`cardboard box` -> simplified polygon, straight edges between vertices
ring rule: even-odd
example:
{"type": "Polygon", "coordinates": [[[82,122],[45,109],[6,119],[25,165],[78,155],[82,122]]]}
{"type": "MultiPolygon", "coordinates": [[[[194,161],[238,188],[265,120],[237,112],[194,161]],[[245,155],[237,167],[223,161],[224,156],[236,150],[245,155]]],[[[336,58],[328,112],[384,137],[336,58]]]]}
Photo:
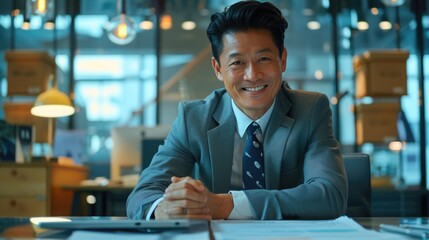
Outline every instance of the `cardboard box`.
{"type": "Polygon", "coordinates": [[[398,138],[397,123],[398,119],[398,115],[400,110],[400,106],[399,102],[379,102],[381,103],[365,104],[361,104],[357,105],[357,109],[356,134],[357,144],[370,143],[385,143],[399,139],[398,138]]]}
{"type": "Polygon", "coordinates": [[[409,51],[399,50],[385,50],[381,51],[370,51],[366,52],[362,55],[356,56],[354,58],[354,69],[356,76],[356,97],[361,98],[365,96],[378,97],[396,97],[404,95],[407,95],[407,81],[406,62],[409,55],[409,51]]]}
{"type": "MultiPolygon", "coordinates": [[[[5,102],[3,105],[5,115],[5,119],[9,124],[18,125],[29,125],[34,126],[34,136],[35,134],[34,141],[37,143],[50,143],[52,140],[49,135],[49,119],[47,118],[36,117],[31,114],[31,109],[34,103],[18,102],[5,102]]],[[[52,128],[52,137],[55,129],[55,119],[50,119],[53,121],[52,128]]]]}
{"type": "Polygon", "coordinates": [[[22,95],[27,95],[36,96],[46,90],[51,83],[52,86],[55,82],[49,83],[50,75],[54,77],[55,69],[55,60],[47,52],[35,51],[5,51],[5,59],[7,62],[7,96],[22,95]]]}

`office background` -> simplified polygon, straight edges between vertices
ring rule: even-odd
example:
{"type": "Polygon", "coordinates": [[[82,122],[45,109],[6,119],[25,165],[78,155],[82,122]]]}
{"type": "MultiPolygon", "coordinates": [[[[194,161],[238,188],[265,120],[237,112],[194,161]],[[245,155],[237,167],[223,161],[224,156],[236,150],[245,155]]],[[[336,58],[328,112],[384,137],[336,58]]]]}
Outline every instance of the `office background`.
{"type": "MultiPolygon", "coordinates": [[[[76,161],[89,167],[90,177],[104,176],[109,178],[113,142],[111,134],[113,128],[126,127],[170,125],[176,115],[178,101],[203,98],[214,89],[224,86],[215,78],[210,63],[211,52],[205,32],[211,14],[237,1],[220,0],[126,0],[125,14],[135,21],[136,36],[130,43],[123,45],[110,41],[108,23],[123,11],[116,5],[125,1],[107,0],[55,0],[55,6],[48,15],[27,17],[26,0],[2,0],[0,6],[0,105],[8,101],[21,101],[7,96],[7,63],[4,57],[7,50],[47,51],[56,58],[58,87],[70,96],[77,110],[73,116],[56,119],[56,138],[66,139],[71,138],[80,139],[82,144],[76,147],[73,155],[76,161]],[[26,19],[30,20],[28,29],[23,28],[26,19]],[[46,23],[54,19],[54,27],[46,23]]],[[[427,214],[425,194],[421,195],[421,190],[427,190],[427,100],[425,82],[428,74],[426,56],[429,46],[429,3],[425,0],[408,0],[396,7],[384,4],[397,1],[367,0],[277,0],[272,2],[279,7],[289,23],[285,41],[288,52],[287,70],[282,76],[293,88],[323,92],[330,98],[338,97],[337,103],[332,102],[334,130],[345,152],[365,152],[370,154],[373,183],[395,191],[387,193],[401,198],[401,204],[408,203],[405,198],[410,197],[410,205],[417,203],[417,207],[403,206],[401,214],[410,215],[427,214]],[[358,144],[356,140],[355,113],[352,106],[356,103],[355,75],[353,65],[353,57],[372,50],[390,50],[399,48],[410,52],[406,62],[407,78],[407,94],[399,98],[405,118],[411,129],[405,139],[393,139],[407,143],[400,151],[389,148],[390,141],[379,143],[364,142],[358,144]],[[367,29],[357,22],[363,19],[368,23],[367,29]]],[[[34,144],[33,155],[38,156],[45,154],[49,146],[34,144]]],[[[9,133],[10,125],[2,122],[0,132],[3,137],[9,133]]],[[[54,144],[54,151],[61,151],[61,144],[54,144]]],[[[5,119],[5,112],[0,110],[0,119],[5,119]]],[[[361,101],[371,102],[375,100],[366,98],[361,101]]]]}

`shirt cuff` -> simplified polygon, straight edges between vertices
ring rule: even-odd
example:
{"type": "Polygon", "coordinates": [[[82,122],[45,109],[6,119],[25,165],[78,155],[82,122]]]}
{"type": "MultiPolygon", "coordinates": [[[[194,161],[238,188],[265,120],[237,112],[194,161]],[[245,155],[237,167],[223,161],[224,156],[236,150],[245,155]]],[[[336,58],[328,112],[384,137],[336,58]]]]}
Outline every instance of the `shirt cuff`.
{"type": "Polygon", "coordinates": [[[152,205],[147,214],[145,219],[148,220],[150,220],[152,216],[153,215],[155,210],[157,206],[164,198],[162,197],[158,199],[152,204],[152,205]]]}
{"type": "Polygon", "coordinates": [[[228,217],[229,220],[238,220],[255,219],[254,215],[250,206],[250,203],[246,195],[243,191],[232,191],[228,192],[232,195],[234,206],[229,216],[228,217]]]}

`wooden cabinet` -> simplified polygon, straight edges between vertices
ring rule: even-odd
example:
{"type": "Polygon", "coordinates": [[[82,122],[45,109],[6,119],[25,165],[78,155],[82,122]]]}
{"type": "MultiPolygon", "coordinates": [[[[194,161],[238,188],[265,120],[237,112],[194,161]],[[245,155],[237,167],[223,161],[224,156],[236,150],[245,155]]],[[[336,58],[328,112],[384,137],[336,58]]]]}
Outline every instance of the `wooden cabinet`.
{"type": "Polygon", "coordinates": [[[71,212],[73,193],[62,189],[63,185],[77,185],[83,180],[87,178],[87,168],[80,166],[59,165],[55,163],[35,163],[25,164],[3,163],[0,166],[0,216],[11,216],[16,217],[25,216],[29,217],[34,216],[68,216],[71,212]]]}

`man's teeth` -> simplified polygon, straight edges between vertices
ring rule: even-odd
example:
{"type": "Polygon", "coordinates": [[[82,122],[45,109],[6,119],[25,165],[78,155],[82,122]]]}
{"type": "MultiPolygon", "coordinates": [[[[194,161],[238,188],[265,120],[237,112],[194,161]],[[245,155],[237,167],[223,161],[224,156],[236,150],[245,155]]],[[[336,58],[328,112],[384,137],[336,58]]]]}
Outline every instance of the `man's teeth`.
{"type": "Polygon", "coordinates": [[[247,91],[253,92],[261,90],[266,86],[261,85],[263,86],[260,86],[252,88],[245,88],[246,92],[247,91]]]}

